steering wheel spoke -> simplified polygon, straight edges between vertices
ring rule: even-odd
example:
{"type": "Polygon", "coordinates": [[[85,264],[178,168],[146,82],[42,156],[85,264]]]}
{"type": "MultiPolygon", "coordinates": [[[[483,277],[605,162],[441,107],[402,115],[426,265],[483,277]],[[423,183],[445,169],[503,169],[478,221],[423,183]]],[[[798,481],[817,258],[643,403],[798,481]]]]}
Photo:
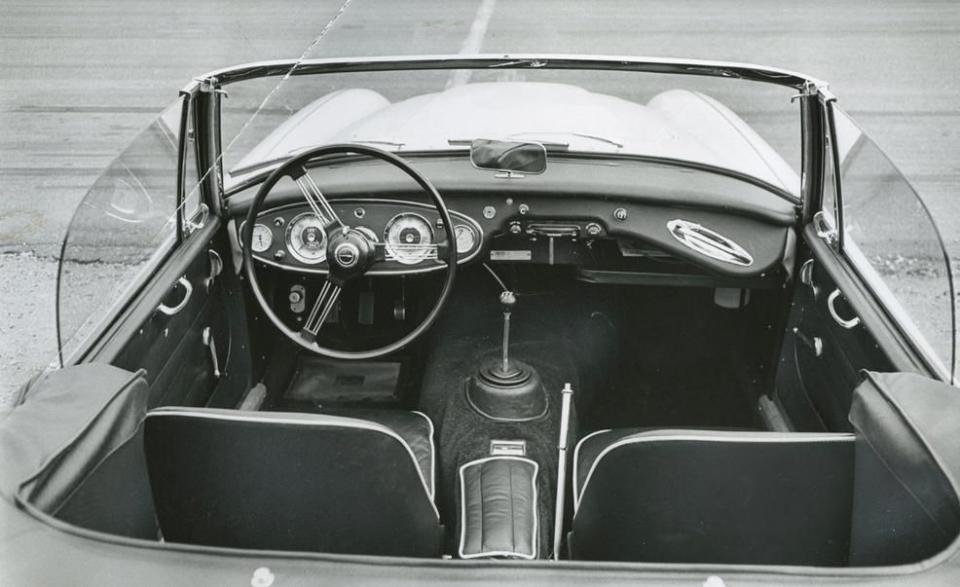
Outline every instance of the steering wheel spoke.
{"type": "Polygon", "coordinates": [[[322,326],[328,317],[338,301],[341,291],[341,287],[328,280],[326,280],[300,332],[300,336],[311,343],[315,341],[322,326]]]}
{"type": "Polygon", "coordinates": [[[327,230],[332,226],[342,228],[344,225],[304,166],[300,166],[291,171],[290,176],[296,184],[313,212],[320,220],[327,230]]]}
{"type": "Polygon", "coordinates": [[[437,319],[452,290],[457,267],[450,259],[455,259],[456,237],[449,212],[441,196],[434,186],[405,160],[390,152],[360,144],[320,145],[297,155],[277,168],[264,180],[248,210],[241,241],[244,268],[251,291],[267,317],[279,331],[305,350],[334,359],[363,360],[386,356],[401,349],[424,334],[437,319]],[[307,171],[308,164],[315,159],[345,153],[363,155],[394,166],[413,180],[433,202],[443,226],[447,243],[441,247],[431,244],[426,252],[419,243],[408,243],[395,251],[381,243],[374,243],[363,231],[351,228],[344,224],[307,171]],[[443,285],[430,311],[408,332],[398,339],[377,348],[365,350],[344,350],[323,346],[317,340],[322,327],[338,303],[343,285],[366,274],[368,270],[378,262],[397,260],[397,250],[409,261],[410,253],[404,246],[423,252],[421,260],[438,258],[446,262],[443,285]],[[257,273],[258,269],[252,251],[252,231],[265,200],[276,184],[287,176],[295,182],[314,215],[319,219],[327,236],[328,275],[301,329],[293,328],[275,312],[261,288],[257,273]]]}

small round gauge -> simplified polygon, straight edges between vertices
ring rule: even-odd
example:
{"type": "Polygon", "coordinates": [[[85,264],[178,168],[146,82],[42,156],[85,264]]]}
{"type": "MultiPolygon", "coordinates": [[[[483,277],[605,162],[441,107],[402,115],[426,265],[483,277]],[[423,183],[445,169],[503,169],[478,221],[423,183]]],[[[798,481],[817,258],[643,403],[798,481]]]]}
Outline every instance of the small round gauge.
{"type": "Polygon", "coordinates": [[[294,218],[288,225],[286,233],[286,241],[287,247],[293,257],[303,263],[311,265],[318,264],[325,261],[326,255],[327,238],[321,221],[313,213],[304,213],[294,218]]]}
{"type": "Polygon", "coordinates": [[[470,253],[476,245],[477,240],[474,230],[470,227],[463,224],[455,226],[455,232],[458,254],[463,255],[470,253]]]}
{"type": "Polygon", "coordinates": [[[429,223],[421,215],[410,213],[404,213],[396,216],[388,222],[384,232],[384,237],[388,258],[406,265],[418,264],[428,257],[435,248],[433,232],[429,223]]]}
{"type": "Polygon", "coordinates": [[[252,239],[252,243],[251,247],[254,252],[261,253],[266,251],[271,247],[273,240],[273,234],[271,229],[265,225],[261,224],[255,224],[253,228],[252,239]]]}

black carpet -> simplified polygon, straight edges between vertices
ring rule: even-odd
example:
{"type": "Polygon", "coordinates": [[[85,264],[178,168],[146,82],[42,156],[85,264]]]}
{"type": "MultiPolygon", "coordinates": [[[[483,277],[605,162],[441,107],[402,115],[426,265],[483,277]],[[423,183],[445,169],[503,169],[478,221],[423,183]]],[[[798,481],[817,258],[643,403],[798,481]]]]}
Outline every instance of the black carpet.
{"type": "Polygon", "coordinates": [[[498,340],[491,337],[464,337],[455,340],[445,339],[441,351],[428,364],[421,396],[421,407],[438,424],[439,476],[437,503],[448,529],[448,552],[456,552],[460,533],[458,470],[461,465],[489,455],[491,440],[522,440],[526,442],[527,457],[539,463],[538,483],[539,551],[541,558],[546,558],[551,551],[557,471],[557,449],[560,413],[560,392],[567,381],[577,388],[576,371],[562,342],[548,341],[525,341],[512,345],[512,356],[538,369],[548,395],[548,412],[542,419],[526,422],[511,423],[488,420],[468,406],[465,393],[467,380],[481,361],[499,354],[498,340]]]}

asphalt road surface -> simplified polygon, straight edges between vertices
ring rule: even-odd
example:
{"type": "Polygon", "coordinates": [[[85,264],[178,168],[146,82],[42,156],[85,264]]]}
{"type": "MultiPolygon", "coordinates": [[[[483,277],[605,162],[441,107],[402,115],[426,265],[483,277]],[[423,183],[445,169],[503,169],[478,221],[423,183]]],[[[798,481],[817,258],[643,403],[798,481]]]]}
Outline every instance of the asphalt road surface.
{"type": "Polygon", "coordinates": [[[829,81],[844,108],[870,133],[918,189],[939,222],[951,250],[960,256],[960,75],[960,3],[945,1],[754,2],[729,0],[669,1],[480,0],[437,2],[425,0],[327,0],[200,2],[195,0],[74,2],[63,0],[20,2],[0,2],[0,402],[55,356],[54,304],[57,249],[74,209],[100,172],[168,104],[191,77],[221,66],[250,61],[301,56],[308,48],[312,56],[337,56],[477,52],[544,52],[668,56],[753,62],[798,70],[829,81]]]}

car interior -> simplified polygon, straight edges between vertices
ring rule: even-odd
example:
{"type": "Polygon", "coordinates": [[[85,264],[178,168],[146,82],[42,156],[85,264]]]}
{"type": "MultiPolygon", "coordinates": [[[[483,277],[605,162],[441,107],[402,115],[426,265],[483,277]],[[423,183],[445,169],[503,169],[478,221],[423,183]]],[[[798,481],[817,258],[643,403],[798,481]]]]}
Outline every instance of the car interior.
{"type": "Polygon", "coordinates": [[[740,175],[664,161],[627,158],[607,166],[577,157],[552,157],[546,173],[497,180],[459,155],[408,157],[405,168],[356,144],[350,154],[312,150],[234,193],[181,243],[95,349],[97,361],[50,374],[41,384],[47,389],[84,387],[84,394],[61,395],[92,419],[46,469],[23,486],[24,501],[63,522],[107,534],[148,541],[221,548],[443,559],[555,560],[870,568],[919,562],[942,552],[960,533],[960,504],[952,476],[928,434],[955,389],[919,374],[926,369],[897,339],[889,317],[846,268],[792,195],[740,175]],[[857,318],[853,329],[836,316],[857,318]]]}

